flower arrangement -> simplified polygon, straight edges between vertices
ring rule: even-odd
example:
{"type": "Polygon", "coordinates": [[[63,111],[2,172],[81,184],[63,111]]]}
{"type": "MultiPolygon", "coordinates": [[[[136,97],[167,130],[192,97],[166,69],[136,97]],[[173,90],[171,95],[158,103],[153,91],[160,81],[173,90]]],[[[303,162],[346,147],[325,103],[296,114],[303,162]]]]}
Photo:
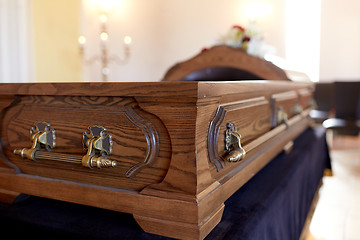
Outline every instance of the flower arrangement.
{"type": "Polygon", "coordinates": [[[218,40],[218,44],[222,44],[236,48],[241,48],[249,54],[259,57],[263,58],[267,54],[275,54],[275,48],[265,43],[263,36],[260,30],[254,23],[245,28],[239,25],[235,25],[230,28],[226,35],[221,36],[218,40]]]}
{"type": "Polygon", "coordinates": [[[247,35],[245,28],[239,25],[234,25],[227,33],[227,34],[221,37],[220,36],[219,42],[226,45],[236,48],[241,48],[245,50],[247,50],[248,46],[248,43],[251,39],[251,37],[247,35]]]}

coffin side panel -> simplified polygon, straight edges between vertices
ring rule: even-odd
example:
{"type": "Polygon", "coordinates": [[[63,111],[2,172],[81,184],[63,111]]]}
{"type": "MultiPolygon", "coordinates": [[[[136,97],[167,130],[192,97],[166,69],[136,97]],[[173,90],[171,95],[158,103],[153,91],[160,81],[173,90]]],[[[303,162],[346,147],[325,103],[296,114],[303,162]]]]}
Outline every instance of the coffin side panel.
{"type": "Polygon", "coordinates": [[[150,184],[161,182],[167,171],[170,160],[170,143],[166,129],[157,117],[141,109],[133,98],[109,97],[32,96],[21,96],[19,102],[7,110],[1,123],[4,146],[4,155],[24,173],[32,175],[80,182],[139,191],[150,184]],[[34,161],[22,158],[13,154],[14,149],[31,148],[31,141],[29,137],[29,131],[35,122],[47,121],[56,132],[56,146],[51,152],[82,156],[86,153],[82,145],[82,134],[87,130],[89,126],[98,125],[105,127],[112,136],[113,144],[112,155],[108,156],[109,159],[117,161],[117,166],[113,168],[91,169],[85,168],[81,165],[50,160],[42,160],[34,161]]]}

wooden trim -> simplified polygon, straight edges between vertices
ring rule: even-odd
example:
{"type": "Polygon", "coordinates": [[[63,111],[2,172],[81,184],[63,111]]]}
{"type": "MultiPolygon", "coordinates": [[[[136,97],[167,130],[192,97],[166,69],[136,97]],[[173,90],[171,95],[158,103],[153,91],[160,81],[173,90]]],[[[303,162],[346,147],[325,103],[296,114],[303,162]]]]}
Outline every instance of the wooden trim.
{"type": "Polygon", "coordinates": [[[3,189],[0,189],[0,202],[11,204],[12,203],[15,201],[16,197],[17,197],[21,194],[19,192],[11,191],[3,189]]]}
{"type": "Polygon", "coordinates": [[[20,85],[16,84],[8,83],[1,84],[0,92],[0,96],[28,95],[39,95],[44,96],[48,95],[87,96],[120,96],[125,97],[130,96],[138,98],[143,97],[161,97],[167,100],[172,99],[178,101],[195,102],[199,99],[206,99],[210,97],[221,97],[222,99],[233,98],[236,96],[243,96],[242,99],[246,99],[249,96],[268,96],[286,91],[290,89],[308,89],[312,91],[315,85],[311,83],[285,82],[279,81],[243,81],[239,82],[150,82],[141,82],[121,83],[117,82],[109,83],[24,83],[20,85]]]}
{"type": "Polygon", "coordinates": [[[137,222],[142,228],[145,231],[150,233],[159,234],[180,239],[202,239],[206,237],[210,232],[221,220],[225,205],[221,204],[209,217],[199,224],[189,224],[176,222],[166,221],[135,215],[133,216],[137,222]]]}
{"type": "Polygon", "coordinates": [[[96,82],[94,83],[25,83],[20,85],[16,84],[8,83],[1,84],[0,95],[8,96],[9,95],[40,95],[44,96],[49,95],[84,96],[120,96],[124,97],[131,96],[136,96],[138,97],[143,96],[156,97],[181,98],[189,100],[196,100],[198,88],[198,82],[177,82],[169,84],[170,83],[154,82],[140,82],[122,83],[116,82],[110,83],[96,82]]]}
{"type": "Polygon", "coordinates": [[[65,201],[92,206],[111,210],[124,212],[139,215],[156,217],[160,219],[183,222],[198,223],[196,207],[194,203],[185,201],[168,199],[152,196],[148,196],[132,191],[94,185],[78,183],[67,181],[27,175],[28,174],[10,174],[0,172],[0,189],[18,192],[26,194],[65,201]],[[176,201],[175,205],[168,203],[176,201]],[[178,211],[183,214],[175,214],[178,211]]]}

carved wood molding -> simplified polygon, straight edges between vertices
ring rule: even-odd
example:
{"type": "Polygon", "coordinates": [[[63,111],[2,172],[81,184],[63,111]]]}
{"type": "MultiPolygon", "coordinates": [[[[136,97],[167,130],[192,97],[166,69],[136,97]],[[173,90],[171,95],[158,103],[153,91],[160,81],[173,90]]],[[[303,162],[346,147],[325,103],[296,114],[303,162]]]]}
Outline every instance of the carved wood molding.
{"type": "Polygon", "coordinates": [[[224,162],[221,157],[218,153],[217,149],[218,143],[218,138],[219,134],[220,126],[225,118],[226,112],[225,108],[223,106],[219,106],[214,117],[210,123],[208,134],[207,142],[208,146],[209,161],[214,165],[217,171],[220,171],[224,166],[224,162]]]}
{"type": "MultiPolygon", "coordinates": [[[[8,97],[4,97],[0,98],[0,127],[3,122],[3,119],[7,109],[15,105],[19,102],[19,97],[15,96],[14,97],[10,96],[8,97]]],[[[9,160],[4,153],[4,144],[5,146],[4,140],[1,136],[4,134],[1,132],[5,130],[1,127],[0,128],[0,161],[2,161],[5,165],[10,167],[15,170],[16,174],[20,172],[20,170],[16,165],[9,161],[9,160]]]]}
{"type": "Polygon", "coordinates": [[[156,158],[159,152],[159,138],[158,133],[154,125],[148,120],[142,117],[138,114],[136,112],[133,107],[126,106],[125,110],[126,114],[126,115],[131,122],[142,130],[145,136],[147,143],[147,148],[145,157],[143,162],[137,164],[131,167],[126,173],[126,177],[132,177],[143,168],[152,163],[156,158]]]}

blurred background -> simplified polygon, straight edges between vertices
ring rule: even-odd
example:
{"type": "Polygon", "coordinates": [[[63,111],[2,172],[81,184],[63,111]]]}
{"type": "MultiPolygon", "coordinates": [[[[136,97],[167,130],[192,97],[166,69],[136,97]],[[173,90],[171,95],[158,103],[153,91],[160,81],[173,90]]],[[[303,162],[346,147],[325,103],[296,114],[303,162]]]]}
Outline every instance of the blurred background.
{"type": "Polygon", "coordinates": [[[187,59],[197,54],[205,47],[210,47],[235,24],[246,27],[251,22],[255,22],[261,31],[265,41],[276,49],[274,61],[282,67],[304,72],[314,81],[332,81],[337,80],[354,81],[360,78],[360,16],[357,12],[360,7],[360,0],[304,0],[300,1],[290,0],[200,0],[196,1],[186,0],[150,0],[0,0],[0,82],[30,82],[93,81],[160,81],[167,69],[177,62],[187,59]],[[106,49],[106,60],[103,56],[106,49]],[[104,71],[104,60],[107,64],[104,71]]]}

